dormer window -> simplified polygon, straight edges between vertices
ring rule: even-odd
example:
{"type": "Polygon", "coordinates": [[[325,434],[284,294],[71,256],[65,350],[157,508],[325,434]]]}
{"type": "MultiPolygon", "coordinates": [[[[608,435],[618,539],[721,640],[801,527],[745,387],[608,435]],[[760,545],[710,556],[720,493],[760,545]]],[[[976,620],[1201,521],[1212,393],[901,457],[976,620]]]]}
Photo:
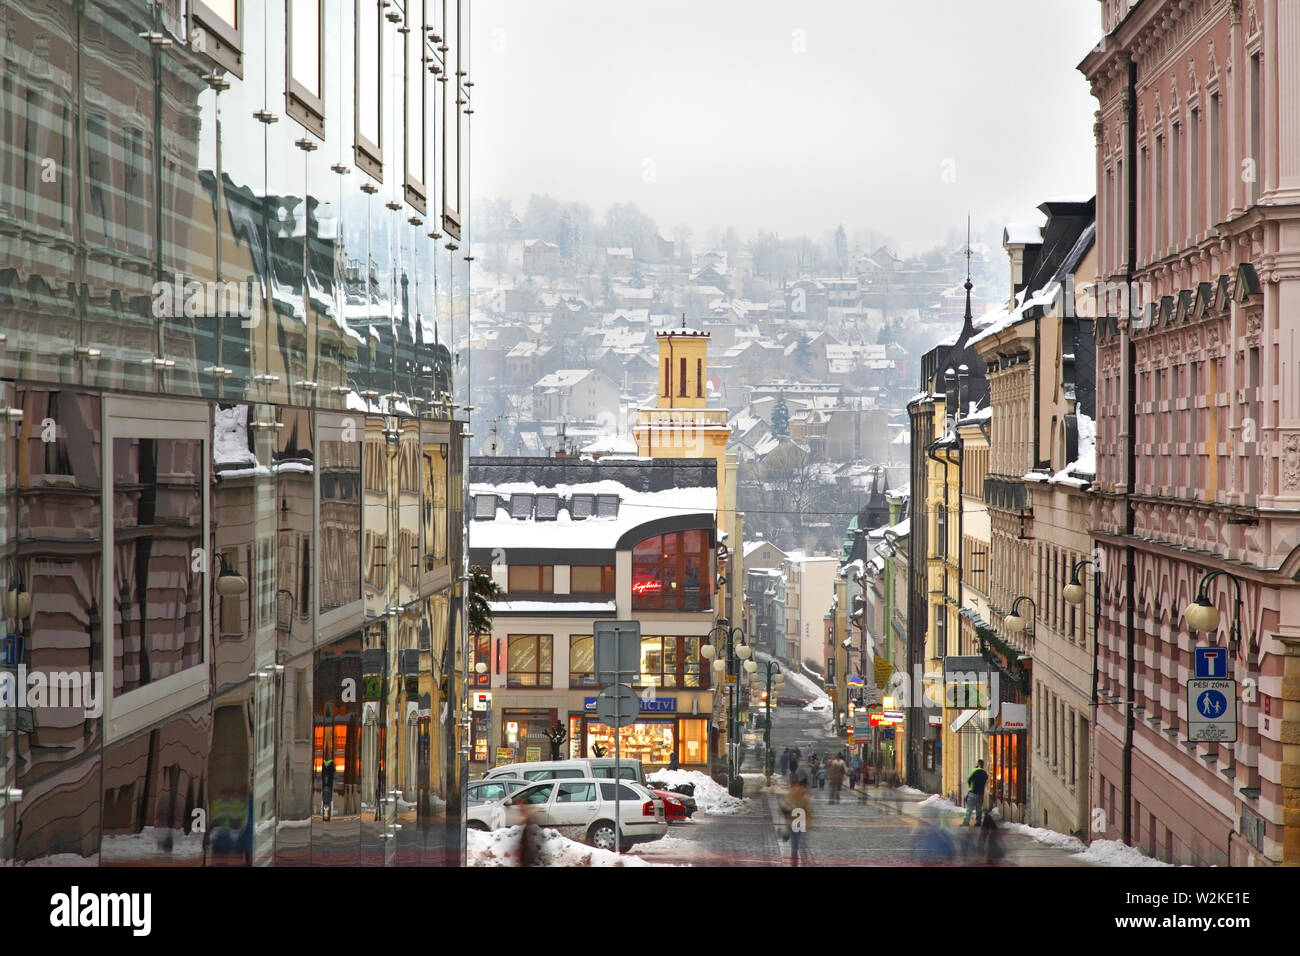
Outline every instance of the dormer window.
{"type": "Polygon", "coordinates": [[[596,515],[596,496],[589,494],[576,494],[571,497],[569,507],[571,518],[575,520],[583,520],[596,515]]]}
{"type": "Polygon", "coordinates": [[[494,520],[496,513],[498,496],[494,494],[479,494],[473,496],[473,519],[478,520],[494,520]]]}
{"type": "Polygon", "coordinates": [[[529,519],[532,515],[534,495],[530,494],[512,494],[510,500],[510,514],[513,519],[529,519]]]}
{"type": "Polygon", "coordinates": [[[559,508],[559,497],[555,494],[538,494],[535,500],[535,519],[540,520],[556,520],[559,508]]]}
{"type": "Polygon", "coordinates": [[[598,517],[618,517],[620,498],[616,495],[601,494],[596,496],[596,501],[597,509],[596,513],[598,517]]]}

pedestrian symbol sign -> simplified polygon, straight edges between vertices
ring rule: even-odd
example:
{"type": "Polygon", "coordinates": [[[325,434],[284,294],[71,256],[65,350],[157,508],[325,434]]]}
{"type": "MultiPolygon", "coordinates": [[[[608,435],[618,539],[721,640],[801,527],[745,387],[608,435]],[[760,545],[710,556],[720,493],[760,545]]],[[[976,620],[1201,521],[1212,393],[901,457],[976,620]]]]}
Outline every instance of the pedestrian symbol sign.
{"type": "Polygon", "coordinates": [[[1236,682],[1232,680],[1207,678],[1198,678],[1187,681],[1188,704],[1189,740],[1195,742],[1235,742],[1237,738],[1236,682]]]}
{"type": "Polygon", "coordinates": [[[1196,647],[1194,651],[1195,671],[1195,678],[1227,679],[1227,663],[1228,653],[1225,648],[1217,647],[1196,647]]]}

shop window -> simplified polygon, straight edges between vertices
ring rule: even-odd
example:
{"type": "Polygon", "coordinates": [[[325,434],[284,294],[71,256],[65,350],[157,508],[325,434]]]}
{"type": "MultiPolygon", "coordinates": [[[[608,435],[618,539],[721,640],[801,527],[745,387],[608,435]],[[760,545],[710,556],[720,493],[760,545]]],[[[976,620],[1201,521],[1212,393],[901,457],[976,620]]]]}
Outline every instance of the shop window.
{"type": "Polygon", "coordinates": [[[613,595],[615,588],[615,574],[613,566],[583,566],[575,565],[570,567],[570,592],[574,595],[613,595]]]}
{"type": "MultiPolygon", "coordinates": [[[[674,747],[676,720],[647,720],[632,724],[619,730],[620,757],[631,760],[639,760],[645,770],[652,766],[663,767],[670,762],[674,747]]],[[[587,718],[586,751],[592,753],[592,748],[597,745],[605,748],[608,756],[612,756],[615,750],[614,729],[592,718],[587,718]]]]}
{"type": "Polygon", "coordinates": [[[678,759],[681,764],[701,764],[707,762],[708,723],[706,719],[681,719],[678,725],[678,759]]]}
{"type": "Polygon", "coordinates": [[[290,0],[286,5],[286,112],[310,131],[324,138],[324,105],[323,100],[325,19],[324,14],[324,0],[290,0]]]}
{"type": "Polygon", "coordinates": [[[661,636],[646,636],[641,640],[639,686],[682,687],[699,687],[701,671],[699,653],[701,638],[695,637],[661,636]]]}
{"type": "Polygon", "coordinates": [[[711,606],[712,580],[710,572],[711,548],[708,535],[704,531],[694,530],[666,534],[646,539],[635,546],[633,551],[632,610],[707,610],[711,606]]]}
{"type": "Polygon", "coordinates": [[[592,635],[570,635],[569,668],[569,687],[593,687],[598,686],[594,663],[594,641],[592,635]]]}
{"type": "Polygon", "coordinates": [[[508,569],[508,581],[507,592],[513,594],[551,594],[554,590],[553,584],[554,570],[552,566],[512,565],[508,569]]]}
{"type": "Polygon", "coordinates": [[[550,688],[552,684],[552,645],[553,639],[551,635],[508,635],[507,685],[511,687],[533,687],[550,688]]]}

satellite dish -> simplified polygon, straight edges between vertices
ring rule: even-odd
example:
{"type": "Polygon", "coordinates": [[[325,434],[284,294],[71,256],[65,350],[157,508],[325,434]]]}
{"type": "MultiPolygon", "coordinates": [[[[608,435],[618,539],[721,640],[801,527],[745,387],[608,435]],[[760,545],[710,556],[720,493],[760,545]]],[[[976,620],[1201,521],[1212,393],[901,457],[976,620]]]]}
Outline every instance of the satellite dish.
{"type": "Polygon", "coordinates": [[[504,450],[504,441],[499,435],[494,433],[489,436],[484,442],[482,449],[482,455],[490,457],[500,457],[504,450]]]}

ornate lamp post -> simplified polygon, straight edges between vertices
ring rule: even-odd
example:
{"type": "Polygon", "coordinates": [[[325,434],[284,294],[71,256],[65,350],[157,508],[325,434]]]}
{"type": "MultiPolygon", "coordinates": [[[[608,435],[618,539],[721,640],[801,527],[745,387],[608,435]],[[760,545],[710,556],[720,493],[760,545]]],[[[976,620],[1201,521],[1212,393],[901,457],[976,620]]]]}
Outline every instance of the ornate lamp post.
{"type": "Polygon", "coordinates": [[[730,627],[727,619],[721,619],[709,633],[710,642],[702,647],[700,653],[703,658],[712,661],[712,667],[715,677],[724,677],[727,686],[728,698],[728,790],[731,795],[739,797],[741,789],[738,773],[739,767],[740,745],[737,739],[739,678],[742,663],[748,663],[753,650],[745,643],[745,633],[743,627],[730,627]],[[726,635],[725,658],[715,658],[717,651],[712,639],[714,633],[726,635]],[[739,643],[735,640],[739,634],[739,643]]]}

